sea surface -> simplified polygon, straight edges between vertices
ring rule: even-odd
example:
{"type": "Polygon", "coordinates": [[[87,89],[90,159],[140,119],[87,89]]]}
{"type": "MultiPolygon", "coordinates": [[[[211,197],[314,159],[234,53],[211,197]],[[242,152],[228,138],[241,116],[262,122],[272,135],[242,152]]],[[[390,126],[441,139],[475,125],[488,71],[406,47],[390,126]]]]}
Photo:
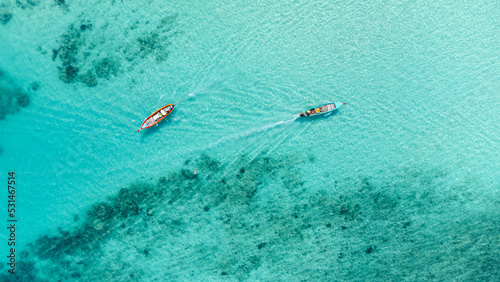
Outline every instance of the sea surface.
{"type": "Polygon", "coordinates": [[[500,7],[497,1],[268,1],[0,0],[0,220],[0,281],[388,281],[500,281],[500,7]],[[15,275],[10,274],[8,238],[8,172],[15,172],[15,275]],[[164,105],[176,102],[175,111],[156,127],[136,133],[145,117],[164,105]],[[338,111],[321,117],[297,118],[299,112],[327,102],[346,102],[338,111]]]}

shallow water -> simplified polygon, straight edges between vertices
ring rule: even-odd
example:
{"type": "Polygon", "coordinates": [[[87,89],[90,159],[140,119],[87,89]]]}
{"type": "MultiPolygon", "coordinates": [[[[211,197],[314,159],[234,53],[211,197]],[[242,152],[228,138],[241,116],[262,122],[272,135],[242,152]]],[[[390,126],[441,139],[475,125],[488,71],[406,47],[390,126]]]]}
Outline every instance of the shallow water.
{"type": "MultiPolygon", "coordinates": [[[[499,280],[499,240],[500,136],[498,132],[500,97],[499,5],[449,1],[388,3],[384,1],[358,3],[296,1],[248,3],[244,1],[208,3],[199,1],[83,1],[24,0],[0,2],[0,172],[16,171],[17,238],[17,276],[9,275],[5,259],[0,260],[1,279],[28,281],[110,281],[293,280],[499,280]],[[145,117],[158,108],[185,98],[159,126],[136,133],[145,117]],[[339,111],[317,118],[297,119],[298,112],[329,101],[347,102],[339,111]]],[[[2,259],[8,255],[7,243],[1,243],[2,259]]],[[[0,232],[0,242],[7,242],[8,232],[0,232]]],[[[7,206],[7,191],[2,205],[7,206]]],[[[5,224],[8,213],[1,214],[5,224]]]]}

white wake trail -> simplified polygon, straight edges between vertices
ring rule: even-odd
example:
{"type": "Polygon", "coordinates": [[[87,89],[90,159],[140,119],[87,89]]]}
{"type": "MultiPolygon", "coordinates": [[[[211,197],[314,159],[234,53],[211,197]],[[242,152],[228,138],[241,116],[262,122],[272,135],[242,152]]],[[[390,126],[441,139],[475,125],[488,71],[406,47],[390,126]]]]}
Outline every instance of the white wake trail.
{"type": "Polygon", "coordinates": [[[264,132],[281,125],[285,125],[290,124],[298,118],[296,117],[290,119],[263,126],[262,127],[250,129],[232,136],[228,137],[224,137],[211,144],[210,144],[203,148],[203,150],[216,148],[221,145],[227,143],[232,142],[258,134],[264,132]]]}

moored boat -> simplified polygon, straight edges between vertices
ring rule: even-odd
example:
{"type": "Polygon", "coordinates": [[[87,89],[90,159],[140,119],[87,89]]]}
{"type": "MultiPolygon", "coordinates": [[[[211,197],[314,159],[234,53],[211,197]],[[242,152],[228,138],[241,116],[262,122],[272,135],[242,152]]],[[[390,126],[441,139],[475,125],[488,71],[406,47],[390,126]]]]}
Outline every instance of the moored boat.
{"type": "Polygon", "coordinates": [[[337,109],[343,105],[346,105],[346,103],[336,102],[332,102],[334,103],[327,103],[316,107],[311,109],[304,112],[299,113],[300,117],[320,115],[335,111],[337,109]]]}
{"type": "Polygon", "coordinates": [[[141,131],[140,130],[148,128],[153,126],[157,124],[173,111],[175,104],[168,104],[154,112],[149,117],[145,119],[140,128],[137,132],[141,131]]]}

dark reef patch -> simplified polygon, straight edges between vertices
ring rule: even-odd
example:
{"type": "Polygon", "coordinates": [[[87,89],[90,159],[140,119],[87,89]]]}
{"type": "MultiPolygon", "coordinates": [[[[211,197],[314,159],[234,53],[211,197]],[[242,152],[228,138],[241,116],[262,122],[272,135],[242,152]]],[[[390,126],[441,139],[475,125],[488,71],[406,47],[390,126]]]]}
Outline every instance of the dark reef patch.
{"type": "MultiPolygon", "coordinates": [[[[58,68],[59,78],[66,83],[82,82],[89,87],[96,87],[101,79],[108,80],[118,76],[125,71],[133,70],[138,65],[137,60],[142,60],[148,57],[153,57],[158,64],[167,60],[169,55],[169,47],[172,43],[172,39],[180,33],[176,30],[176,15],[155,20],[142,25],[137,22],[132,27],[128,28],[116,38],[110,38],[106,35],[108,29],[121,28],[112,21],[102,25],[94,25],[90,19],[84,19],[70,26],[67,32],[61,36],[60,45],[53,49],[52,57],[53,61],[59,57],[61,64],[58,68]]],[[[66,5],[64,1],[58,1],[58,5],[66,5]]]]}
{"type": "Polygon", "coordinates": [[[35,267],[35,263],[29,260],[22,260],[16,262],[16,273],[14,274],[9,273],[5,272],[0,274],[0,281],[44,281],[46,280],[41,280],[37,275],[38,272],[35,267]]]}
{"type": "Polygon", "coordinates": [[[365,253],[369,254],[373,252],[374,251],[376,247],[373,247],[372,246],[368,247],[365,251],[365,253]]]}
{"type": "Polygon", "coordinates": [[[254,157],[240,156],[227,163],[219,161],[205,154],[195,161],[184,164],[178,172],[163,176],[153,183],[139,182],[122,189],[115,195],[90,207],[80,225],[71,231],[60,230],[56,235],[44,235],[32,244],[28,259],[35,255],[41,267],[27,266],[29,275],[40,280],[51,278],[66,280],[77,277],[81,281],[108,280],[150,280],[149,264],[162,259],[163,267],[158,280],[175,280],[184,277],[229,276],[235,280],[265,280],[260,273],[271,273],[277,277],[285,277],[292,272],[297,280],[349,280],[354,272],[365,277],[424,279],[446,280],[447,273],[454,273],[468,280],[479,280],[498,275],[496,254],[499,250],[498,233],[498,211],[480,213],[471,220],[470,211],[461,213],[466,206],[457,205],[456,199],[463,193],[473,200],[467,185],[448,187],[450,183],[445,174],[426,171],[416,174],[411,170],[382,179],[363,178],[357,179],[343,179],[320,188],[306,190],[299,184],[303,182],[298,166],[309,156],[288,155],[271,158],[264,153],[254,157]],[[198,177],[192,177],[195,166],[198,170],[198,177]],[[389,267],[393,262],[397,262],[398,267],[389,267]],[[461,265],[469,265],[466,272],[461,265]],[[447,263],[456,259],[458,264],[447,263]],[[436,273],[435,268],[445,270],[436,273]],[[450,221],[450,210],[454,220],[450,221]]]}
{"type": "Polygon", "coordinates": [[[125,188],[121,189],[117,197],[114,198],[112,202],[115,210],[122,218],[126,218],[130,216],[135,216],[139,214],[140,210],[139,206],[143,203],[146,198],[151,191],[149,191],[149,185],[142,183],[136,183],[129,188],[125,188]]]}
{"type": "Polygon", "coordinates": [[[199,167],[202,169],[207,169],[212,171],[216,171],[219,170],[220,166],[220,162],[217,161],[213,159],[207,155],[206,154],[202,154],[200,158],[197,162],[198,167],[199,167]]]}
{"type": "Polygon", "coordinates": [[[31,83],[31,88],[33,91],[37,91],[38,90],[40,86],[38,82],[34,81],[36,82],[31,83]]]}
{"type": "Polygon", "coordinates": [[[65,63],[62,67],[58,67],[59,71],[59,77],[62,81],[66,83],[70,83],[74,82],[76,77],[77,77],[79,70],[79,69],[75,67],[70,64],[65,63]]]}
{"type": "Polygon", "coordinates": [[[89,87],[94,87],[98,84],[96,76],[90,70],[86,72],[86,73],[79,76],[78,79],[89,87]]]}
{"type": "Polygon", "coordinates": [[[5,25],[13,18],[12,7],[13,9],[12,2],[8,1],[7,1],[0,1],[0,24],[5,25]]]}
{"type": "Polygon", "coordinates": [[[19,108],[27,107],[30,103],[30,99],[29,95],[16,84],[12,79],[8,77],[6,73],[0,70],[0,120],[5,119],[8,114],[13,114],[21,109],[19,108]]]}
{"type": "Polygon", "coordinates": [[[57,57],[58,55],[58,50],[53,49],[52,52],[53,52],[52,55],[52,59],[54,62],[57,57]]]}
{"type": "Polygon", "coordinates": [[[194,179],[198,177],[199,176],[192,171],[190,171],[186,169],[182,169],[181,172],[181,176],[187,179],[194,179]]]}
{"type": "Polygon", "coordinates": [[[119,63],[112,59],[113,58],[106,57],[99,61],[94,64],[94,68],[96,75],[100,78],[110,79],[112,76],[116,76],[118,74],[120,66],[119,63]]]}
{"type": "Polygon", "coordinates": [[[57,50],[57,54],[63,63],[67,65],[76,64],[79,59],[79,49],[84,46],[85,42],[83,36],[81,36],[81,33],[72,26],[68,32],[62,36],[61,40],[61,44],[57,50]]]}
{"type": "Polygon", "coordinates": [[[90,23],[88,24],[81,24],[80,26],[80,30],[83,31],[87,30],[91,30],[93,29],[93,25],[90,23]]]}
{"type": "Polygon", "coordinates": [[[15,97],[17,101],[17,104],[21,107],[27,107],[29,104],[30,103],[30,99],[28,95],[22,92],[17,92],[19,93],[16,93],[15,97]]]}
{"type": "Polygon", "coordinates": [[[21,7],[19,8],[25,9],[29,7],[34,7],[41,3],[39,2],[42,0],[16,0],[16,6],[21,7]]]}
{"type": "Polygon", "coordinates": [[[137,39],[139,46],[139,53],[142,58],[144,58],[149,55],[153,55],[158,63],[160,63],[168,59],[168,53],[166,49],[170,43],[163,43],[166,38],[161,38],[157,32],[152,32],[152,33],[137,39]]]}
{"type": "Polygon", "coordinates": [[[9,12],[0,12],[0,24],[5,25],[10,21],[13,16],[13,14],[9,12]]]}

